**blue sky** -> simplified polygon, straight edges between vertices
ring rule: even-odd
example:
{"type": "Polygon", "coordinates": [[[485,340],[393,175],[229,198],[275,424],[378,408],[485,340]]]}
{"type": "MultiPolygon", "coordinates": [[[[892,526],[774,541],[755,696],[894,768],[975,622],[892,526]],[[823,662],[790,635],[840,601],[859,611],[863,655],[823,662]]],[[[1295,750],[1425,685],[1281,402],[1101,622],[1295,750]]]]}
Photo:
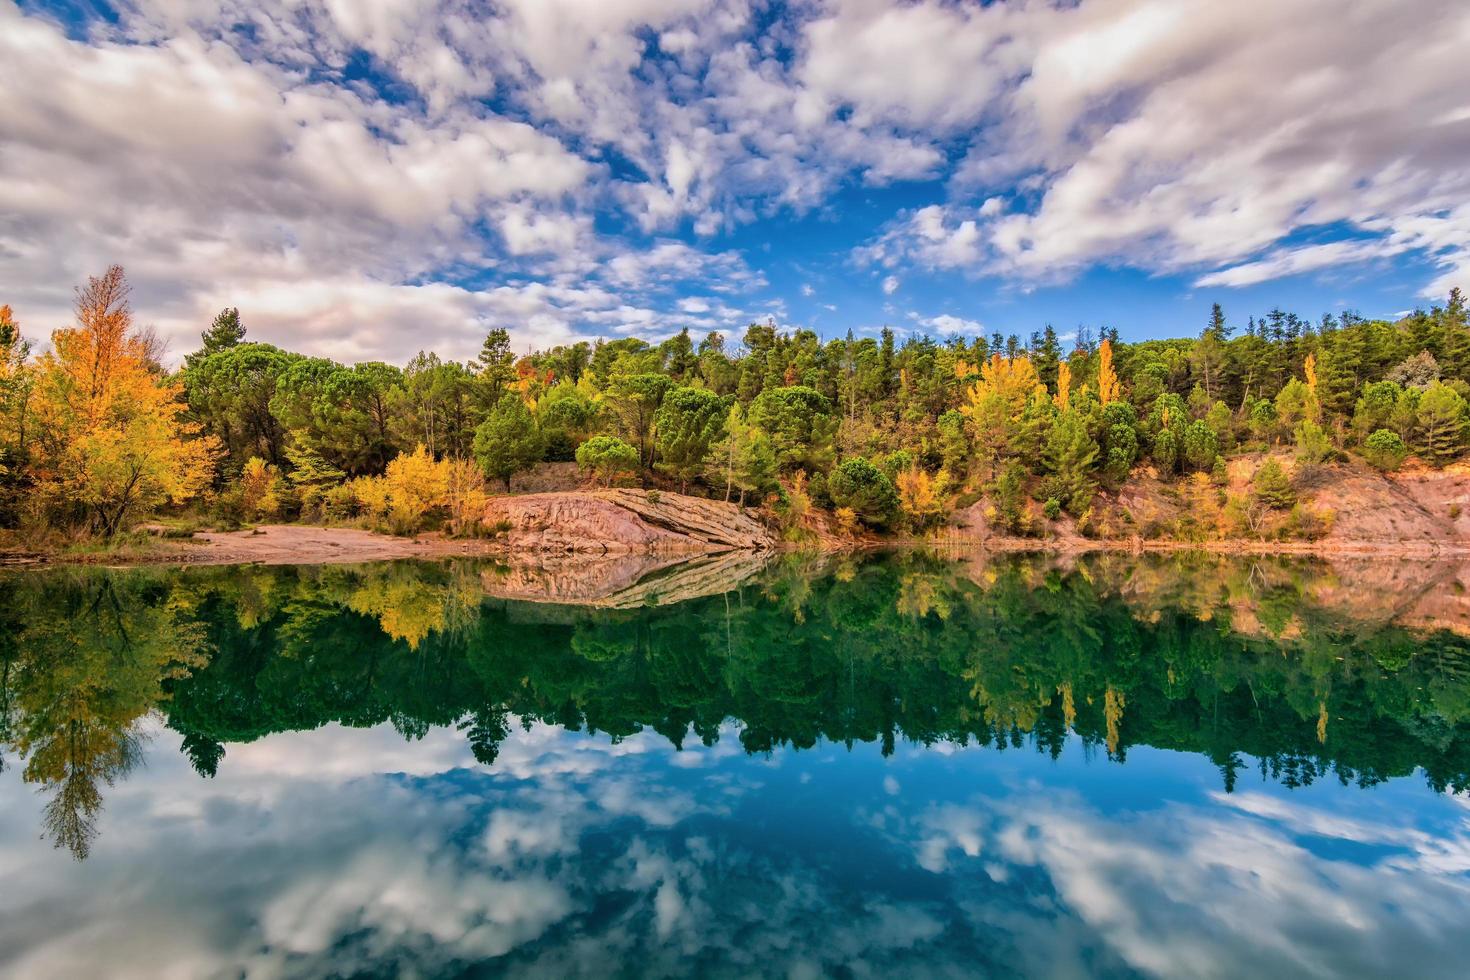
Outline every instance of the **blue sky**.
{"type": "Polygon", "coordinates": [[[507,326],[520,349],[585,338],[740,330],[755,318],[832,335],[892,328],[936,334],[1114,327],[1131,339],[1196,333],[1216,300],[1238,324],[1277,305],[1312,318],[1345,309],[1387,318],[1470,282],[1470,10],[1454,0],[1241,0],[1084,0],[1080,3],[838,0],[506,0],[493,6],[461,0],[146,0],[0,3],[0,55],[7,67],[7,99],[0,106],[0,294],[32,337],[66,324],[73,286],[116,261],[128,269],[139,319],[156,327],[180,357],[220,306],[238,305],[253,337],[345,360],[406,358],[423,346],[466,358],[490,326],[507,326]]]}

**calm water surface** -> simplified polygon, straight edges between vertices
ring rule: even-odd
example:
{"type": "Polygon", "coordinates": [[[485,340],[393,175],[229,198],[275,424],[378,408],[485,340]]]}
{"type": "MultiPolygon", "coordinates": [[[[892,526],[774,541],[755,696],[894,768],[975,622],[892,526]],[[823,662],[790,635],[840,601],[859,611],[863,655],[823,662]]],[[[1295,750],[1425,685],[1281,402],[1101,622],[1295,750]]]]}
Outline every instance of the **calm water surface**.
{"type": "MultiPolygon", "coordinates": [[[[302,569],[68,570],[0,576],[0,974],[25,977],[208,976],[1463,976],[1470,949],[1470,643],[1454,578],[1430,569],[1338,569],[1281,563],[1100,558],[1065,567],[1040,559],[950,561],[906,555],[824,562],[787,559],[747,577],[669,573],[596,609],[504,598],[535,593],[536,581],[480,563],[406,563],[302,569]]],[[[558,572],[539,582],[563,595],[577,584],[558,572]]]]}

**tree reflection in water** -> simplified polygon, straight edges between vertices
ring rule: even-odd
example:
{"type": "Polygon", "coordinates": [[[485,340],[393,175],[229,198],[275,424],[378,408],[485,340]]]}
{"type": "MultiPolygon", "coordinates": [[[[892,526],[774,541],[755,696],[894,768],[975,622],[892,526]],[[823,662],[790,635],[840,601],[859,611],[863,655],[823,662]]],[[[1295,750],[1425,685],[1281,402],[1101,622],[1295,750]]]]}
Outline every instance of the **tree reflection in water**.
{"type": "Polygon", "coordinates": [[[473,561],[289,568],[66,570],[0,578],[0,740],[44,793],[46,836],[84,859],[96,834],[103,789],[143,759],[143,720],[153,711],[182,736],[182,748],[203,777],[227,764],[228,745],[335,722],[360,728],[388,721],[409,740],[441,725],[463,731],[480,763],[491,765],[512,726],[537,720],[620,739],[650,728],[678,747],[691,736],[713,745],[724,722],[734,720],[747,753],[836,742],[984,744],[1000,750],[1030,747],[1055,756],[1071,737],[1120,764],[1135,744],[1199,753],[1213,761],[1228,792],[1250,757],[1263,775],[1297,787],[1327,776],[1366,787],[1420,769],[1436,791],[1465,787],[1470,767],[1470,641],[1415,605],[1449,569],[1420,568],[1381,610],[1364,606],[1371,591],[1353,575],[1388,575],[1382,566],[1342,570],[1303,562],[1100,556],[1062,566],[1037,556],[961,562],[912,553],[863,559],[784,558],[760,570],[744,562],[669,571],[593,608],[494,597],[512,579],[517,597],[528,595],[527,577],[473,561]],[[724,582],[710,572],[727,566],[750,578],[724,582]]]}

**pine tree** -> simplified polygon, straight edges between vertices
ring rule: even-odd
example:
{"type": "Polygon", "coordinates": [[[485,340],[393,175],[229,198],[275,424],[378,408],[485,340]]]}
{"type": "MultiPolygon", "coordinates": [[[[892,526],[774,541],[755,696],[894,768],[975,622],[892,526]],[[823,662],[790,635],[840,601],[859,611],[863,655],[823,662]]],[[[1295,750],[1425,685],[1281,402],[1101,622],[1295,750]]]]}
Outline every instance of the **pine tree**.
{"type": "Polygon", "coordinates": [[[202,334],[203,354],[208,354],[231,347],[243,342],[246,333],[237,308],[226,308],[216,315],[210,327],[202,334]]]}
{"type": "Polygon", "coordinates": [[[494,328],[488,332],[477,359],[483,404],[487,407],[496,403],[515,380],[516,376],[514,365],[515,357],[511,350],[509,332],[502,328],[494,328]]]}
{"type": "Polygon", "coordinates": [[[1058,417],[1049,434],[1043,452],[1044,465],[1052,477],[1053,494],[1073,515],[1080,515],[1091,501],[1096,485],[1093,469],[1099,454],[1099,447],[1089,433],[1084,419],[1075,412],[1064,412],[1058,417]]]}
{"type": "Polygon", "coordinates": [[[1467,407],[1465,399],[1451,387],[1437,382],[1426,390],[1420,398],[1416,415],[1420,453],[1433,464],[1441,466],[1448,462],[1464,448],[1467,425],[1467,407]]]}

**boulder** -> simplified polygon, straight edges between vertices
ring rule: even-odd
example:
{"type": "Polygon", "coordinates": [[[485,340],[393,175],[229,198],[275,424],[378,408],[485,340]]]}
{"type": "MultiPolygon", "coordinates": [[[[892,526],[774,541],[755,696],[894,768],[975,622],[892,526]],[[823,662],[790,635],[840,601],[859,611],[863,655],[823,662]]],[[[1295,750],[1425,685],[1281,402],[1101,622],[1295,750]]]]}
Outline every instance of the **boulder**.
{"type": "Polygon", "coordinates": [[[662,493],[626,489],[492,497],[486,504],[483,524],[503,531],[504,545],[513,552],[534,553],[554,552],[629,555],[699,554],[733,550],[769,551],[777,544],[773,532],[734,504],[666,492],[662,493]]]}

